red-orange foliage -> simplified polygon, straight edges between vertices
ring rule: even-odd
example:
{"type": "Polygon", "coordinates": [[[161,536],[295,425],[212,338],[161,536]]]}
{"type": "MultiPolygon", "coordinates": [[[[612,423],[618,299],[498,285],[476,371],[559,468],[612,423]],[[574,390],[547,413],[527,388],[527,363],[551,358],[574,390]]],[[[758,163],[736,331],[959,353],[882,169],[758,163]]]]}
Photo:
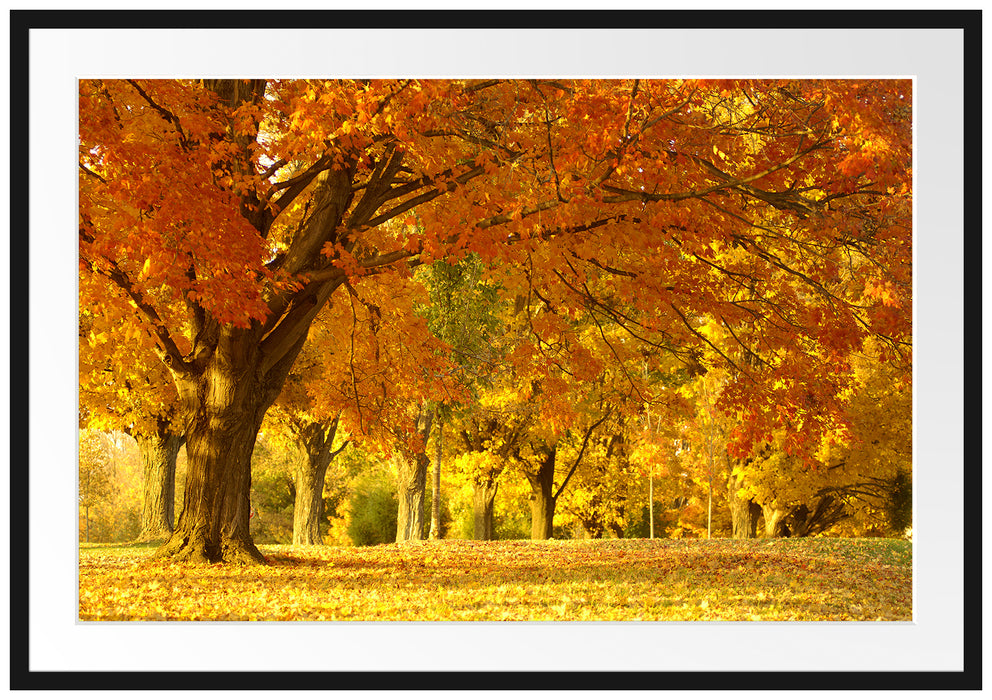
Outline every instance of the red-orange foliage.
{"type": "MultiPolygon", "coordinates": [[[[240,483],[243,459],[214,464],[211,455],[241,454],[224,446],[246,437],[218,430],[239,416],[257,416],[273,400],[314,318],[331,297],[346,309],[345,287],[378,270],[474,252],[507,272],[503,287],[535,304],[532,331],[550,346],[583,347],[574,330],[598,326],[616,364],[677,360],[693,373],[714,362],[731,371],[720,404],[744,414],[736,439],[740,450],[782,424],[794,427],[794,448],[815,443],[844,372],[834,370],[870,334],[882,340],[889,355],[908,357],[911,316],[911,82],[904,80],[460,80],[120,81],[83,80],[80,91],[80,274],[102,273],[124,292],[134,309],[120,307],[124,334],[137,324],[152,337],[182,396],[193,438],[190,465],[198,479],[240,483]],[[718,349],[701,330],[706,323],[719,323],[728,332],[730,350],[718,349]],[[605,327],[622,331],[624,350],[605,327]],[[226,397],[218,386],[244,388],[226,397]]],[[[244,540],[241,486],[207,490],[218,503],[186,506],[207,520],[208,557],[221,556],[227,539],[244,540]]],[[[388,314],[391,301],[375,303],[388,314]]]]}

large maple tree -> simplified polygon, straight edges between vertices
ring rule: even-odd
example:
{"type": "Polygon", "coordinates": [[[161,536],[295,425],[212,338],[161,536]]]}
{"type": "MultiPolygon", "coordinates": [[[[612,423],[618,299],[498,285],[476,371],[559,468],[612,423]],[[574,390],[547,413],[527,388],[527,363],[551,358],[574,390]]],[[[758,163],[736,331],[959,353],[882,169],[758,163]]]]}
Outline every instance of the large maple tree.
{"type": "MultiPolygon", "coordinates": [[[[566,342],[570,321],[584,315],[625,330],[627,343],[643,346],[642,363],[663,356],[697,369],[712,347],[700,327],[716,320],[735,338],[736,353],[720,352],[713,361],[734,370],[721,401],[749,409],[735,439],[742,450],[767,432],[783,406],[810,416],[821,410],[815,358],[842,357],[871,333],[893,354],[909,353],[911,291],[911,83],[904,80],[85,80],[80,82],[80,275],[102,275],[123,291],[121,331],[147,333],[176,387],[184,419],[189,466],[184,502],[174,533],[158,554],[194,560],[261,561],[248,530],[251,449],[264,414],[278,394],[317,314],[340,289],[389,265],[405,275],[411,265],[473,253],[508,270],[503,287],[544,304],[532,326],[543,341],[566,342]]],[[[818,421],[807,420],[791,439],[796,446],[815,442],[818,421]]],[[[618,370],[635,386],[637,374],[617,349],[618,370]]]]}

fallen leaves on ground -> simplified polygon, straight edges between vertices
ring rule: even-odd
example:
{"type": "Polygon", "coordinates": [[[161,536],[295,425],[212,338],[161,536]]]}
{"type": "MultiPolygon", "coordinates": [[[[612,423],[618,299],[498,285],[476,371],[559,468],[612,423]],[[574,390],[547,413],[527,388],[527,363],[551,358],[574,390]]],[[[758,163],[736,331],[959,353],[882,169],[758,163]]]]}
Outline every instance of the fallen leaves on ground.
{"type": "Polygon", "coordinates": [[[816,538],[771,540],[638,540],[482,542],[451,540],[358,547],[262,545],[269,566],[197,565],[151,560],[149,548],[80,546],[80,620],[406,621],[411,620],[461,621],[704,620],[888,621],[912,619],[912,544],[901,540],[816,538]]]}

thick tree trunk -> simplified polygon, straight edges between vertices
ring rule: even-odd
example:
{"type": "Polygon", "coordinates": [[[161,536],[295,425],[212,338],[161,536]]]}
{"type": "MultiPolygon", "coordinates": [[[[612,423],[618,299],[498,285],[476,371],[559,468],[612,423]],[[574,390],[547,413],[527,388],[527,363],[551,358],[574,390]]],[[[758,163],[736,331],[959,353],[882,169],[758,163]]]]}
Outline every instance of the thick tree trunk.
{"type": "Polygon", "coordinates": [[[321,423],[303,422],[294,425],[293,430],[301,450],[301,458],[297,466],[295,486],[293,537],[293,545],[314,545],[323,543],[323,534],[321,530],[324,520],[323,489],[326,473],[333,459],[339,451],[331,451],[337,430],[338,421],[336,418],[327,425],[321,423]]]}
{"type": "Polygon", "coordinates": [[[169,538],[172,533],[174,524],[176,460],[180,449],[185,440],[183,436],[175,434],[165,425],[161,423],[159,431],[152,435],[135,434],[142,462],[144,483],[143,490],[143,506],[139,541],[149,541],[169,538]]]}
{"type": "Polygon", "coordinates": [[[303,334],[264,374],[265,358],[260,352],[256,331],[221,328],[216,348],[200,373],[177,378],[177,387],[187,409],[186,439],[187,473],[182,509],[172,536],[156,553],[156,557],[195,562],[261,563],[266,560],[254,544],[249,531],[251,456],[265,412],[275,399],[305,339],[303,334]]]}
{"type": "Polygon", "coordinates": [[[474,532],[473,536],[475,540],[494,540],[493,524],[494,502],[498,487],[498,481],[488,480],[481,483],[477,481],[474,485],[473,500],[474,532]]]}
{"type": "Polygon", "coordinates": [[[293,528],[293,545],[307,545],[322,544],[321,524],[323,519],[323,491],[324,479],[330,460],[315,463],[304,453],[298,462],[296,475],[293,528]]]}
{"type": "Polygon", "coordinates": [[[187,438],[188,472],[182,510],[172,537],[159,549],[157,556],[200,562],[224,561],[234,563],[262,562],[264,558],[255,546],[249,533],[249,504],[251,456],[261,420],[233,421],[216,427],[208,417],[191,423],[187,438]]]}
{"type": "Polygon", "coordinates": [[[732,521],[732,538],[737,539],[756,538],[758,521],[761,514],[761,506],[752,499],[748,499],[738,496],[738,491],[742,485],[741,480],[731,474],[728,481],[728,501],[730,506],[732,521]]]}
{"type": "Polygon", "coordinates": [[[546,540],[551,538],[553,533],[553,520],[556,501],[553,490],[557,447],[545,454],[536,472],[525,472],[531,487],[531,494],[530,498],[532,521],[531,540],[546,540]]]}
{"type": "Polygon", "coordinates": [[[399,485],[397,494],[399,503],[397,522],[396,542],[423,540],[424,510],[427,471],[430,459],[423,453],[415,455],[410,459],[401,459],[399,485]]]}

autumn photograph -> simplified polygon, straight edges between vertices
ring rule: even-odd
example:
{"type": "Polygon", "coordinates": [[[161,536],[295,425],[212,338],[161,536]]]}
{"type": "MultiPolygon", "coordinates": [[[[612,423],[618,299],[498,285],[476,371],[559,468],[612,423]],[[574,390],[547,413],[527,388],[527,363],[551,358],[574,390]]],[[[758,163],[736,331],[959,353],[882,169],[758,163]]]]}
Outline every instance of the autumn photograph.
{"type": "Polygon", "coordinates": [[[913,620],[913,79],[540,78],[445,79],[78,79],[78,618],[81,622],[134,621],[554,621],[892,622],[913,620]]]}

